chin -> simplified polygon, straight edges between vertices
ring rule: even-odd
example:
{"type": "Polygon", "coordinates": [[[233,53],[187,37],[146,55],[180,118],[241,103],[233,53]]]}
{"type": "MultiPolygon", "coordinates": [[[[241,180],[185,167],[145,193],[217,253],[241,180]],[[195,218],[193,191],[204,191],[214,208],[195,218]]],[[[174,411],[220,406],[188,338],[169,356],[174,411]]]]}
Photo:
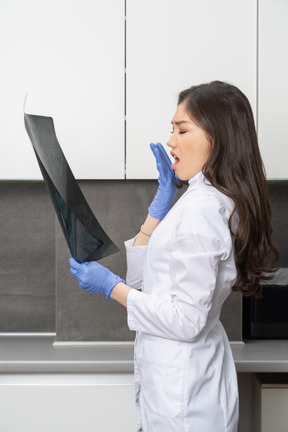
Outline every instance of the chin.
{"type": "Polygon", "coordinates": [[[186,174],[186,176],[184,175],[178,174],[175,170],[175,173],[179,180],[183,181],[184,182],[190,180],[191,177],[188,177],[188,179],[186,174]]]}

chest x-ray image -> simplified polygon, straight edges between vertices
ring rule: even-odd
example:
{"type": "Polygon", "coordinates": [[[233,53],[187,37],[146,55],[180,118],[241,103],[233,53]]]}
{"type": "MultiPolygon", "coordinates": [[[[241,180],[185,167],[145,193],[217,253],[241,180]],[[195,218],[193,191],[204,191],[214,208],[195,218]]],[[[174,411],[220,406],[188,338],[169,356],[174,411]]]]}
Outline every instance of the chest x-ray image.
{"type": "Polygon", "coordinates": [[[104,231],[94,215],[85,198],[67,162],[56,136],[53,119],[52,117],[33,115],[24,113],[24,117],[25,127],[30,138],[44,180],[51,197],[57,216],[68,246],[72,256],[80,262],[98,260],[119,251],[119,249],[112,241],[104,231]]]}

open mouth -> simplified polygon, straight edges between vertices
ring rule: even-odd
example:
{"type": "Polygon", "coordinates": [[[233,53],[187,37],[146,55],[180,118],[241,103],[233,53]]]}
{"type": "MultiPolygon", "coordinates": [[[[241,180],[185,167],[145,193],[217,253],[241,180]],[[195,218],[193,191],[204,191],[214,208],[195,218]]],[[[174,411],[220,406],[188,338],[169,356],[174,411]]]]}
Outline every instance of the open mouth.
{"type": "Polygon", "coordinates": [[[175,154],[171,153],[171,155],[174,159],[174,163],[171,165],[171,169],[175,169],[177,166],[179,162],[179,159],[175,154]]]}

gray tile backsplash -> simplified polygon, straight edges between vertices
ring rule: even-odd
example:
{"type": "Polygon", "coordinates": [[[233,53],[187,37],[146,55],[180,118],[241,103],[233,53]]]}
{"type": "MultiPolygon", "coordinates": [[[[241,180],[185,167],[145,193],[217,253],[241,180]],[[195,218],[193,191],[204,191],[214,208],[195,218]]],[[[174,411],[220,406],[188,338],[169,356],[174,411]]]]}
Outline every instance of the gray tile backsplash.
{"type": "MultiPolygon", "coordinates": [[[[130,332],[128,328],[125,308],[113,301],[107,301],[104,296],[86,293],[80,289],[76,280],[70,273],[68,261],[70,257],[60,226],[57,225],[57,304],[56,308],[57,316],[57,341],[82,340],[90,341],[95,340],[134,340],[134,334],[130,332]]],[[[126,267],[126,259],[124,245],[125,240],[134,236],[138,231],[150,201],[155,191],[155,182],[151,181],[119,181],[104,181],[92,182],[78,182],[89,204],[103,228],[120,250],[118,253],[103,259],[99,262],[125,279],[126,267]]]]}
{"type": "Polygon", "coordinates": [[[0,332],[48,332],[55,331],[55,220],[54,211],[43,182],[0,182],[0,197],[1,201],[0,222],[0,322],[0,332]]]}
{"type": "MultiPolygon", "coordinates": [[[[49,195],[43,182],[0,182],[1,209],[0,214],[1,229],[0,234],[0,332],[57,332],[56,341],[127,341],[134,339],[134,333],[128,330],[125,308],[113,301],[107,301],[104,296],[86,293],[80,289],[74,277],[70,274],[68,261],[70,254],[55,214],[49,195]]],[[[118,181],[79,181],[80,186],[89,204],[103,228],[121,251],[100,261],[104,265],[117,274],[125,278],[126,264],[124,241],[136,235],[147,213],[147,209],[156,191],[157,182],[152,180],[118,181]]],[[[279,183],[270,182],[269,187],[274,212],[274,222],[281,226],[276,228],[276,237],[282,253],[281,266],[287,262],[287,241],[283,241],[283,229],[287,240],[287,210],[283,209],[283,201],[287,203],[287,181],[281,184],[282,192],[278,188],[279,183]]],[[[224,305],[221,318],[230,340],[242,340],[242,297],[237,293],[232,293],[224,305]]]]}

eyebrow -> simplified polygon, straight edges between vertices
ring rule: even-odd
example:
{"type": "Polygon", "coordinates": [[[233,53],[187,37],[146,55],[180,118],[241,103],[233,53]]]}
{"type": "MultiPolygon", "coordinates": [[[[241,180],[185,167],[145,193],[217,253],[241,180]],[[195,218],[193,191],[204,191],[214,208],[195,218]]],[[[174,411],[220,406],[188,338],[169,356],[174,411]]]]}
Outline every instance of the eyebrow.
{"type": "Polygon", "coordinates": [[[189,121],[181,120],[180,121],[176,121],[176,122],[171,121],[172,126],[174,124],[178,126],[179,125],[185,123],[189,123],[190,125],[189,121]]]}

